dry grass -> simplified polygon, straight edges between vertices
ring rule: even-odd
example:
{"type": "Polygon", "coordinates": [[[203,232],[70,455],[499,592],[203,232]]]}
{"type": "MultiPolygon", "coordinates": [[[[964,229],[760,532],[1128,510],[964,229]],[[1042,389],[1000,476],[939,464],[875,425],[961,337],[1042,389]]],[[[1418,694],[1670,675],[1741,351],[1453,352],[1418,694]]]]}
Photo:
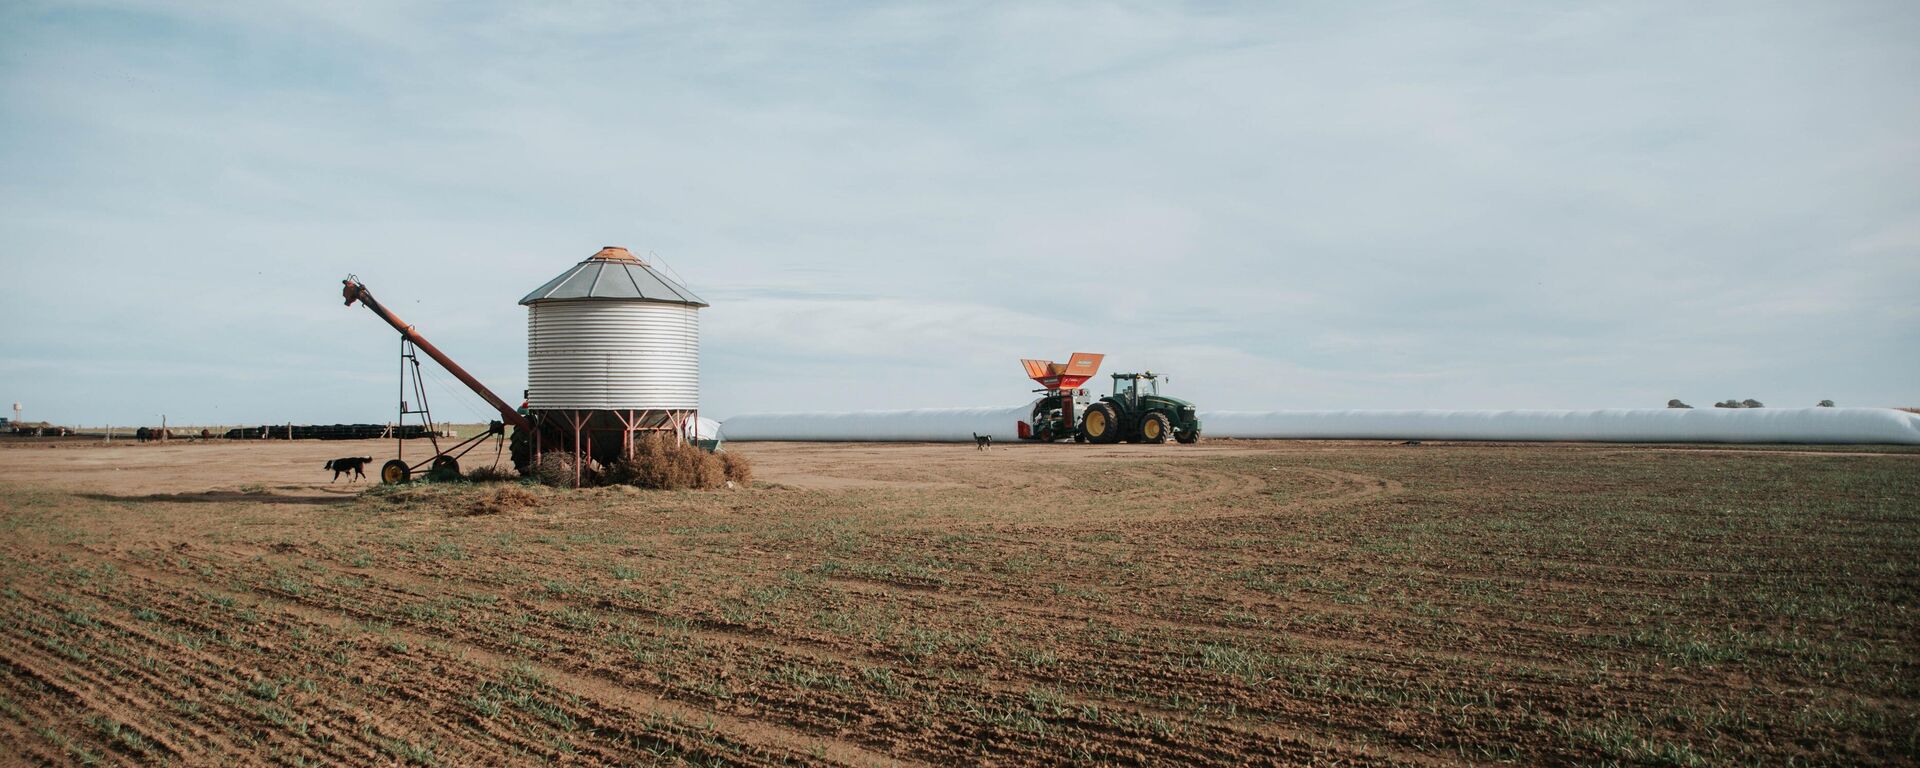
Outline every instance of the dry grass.
{"type": "Polygon", "coordinates": [[[482,466],[470,470],[466,476],[469,481],[477,483],[487,483],[510,482],[518,480],[520,476],[509,466],[482,466]]]}
{"type": "Polygon", "coordinates": [[[474,499],[466,509],[468,515],[487,515],[511,512],[538,506],[541,500],[532,491],[518,485],[509,485],[490,489],[474,499]]]}
{"type": "Polygon", "coordinates": [[[747,485],[751,482],[753,474],[752,462],[743,455],[732,453],[724,452],[717,454],[721,462],[726,480],[741,486],[747,485]]]}

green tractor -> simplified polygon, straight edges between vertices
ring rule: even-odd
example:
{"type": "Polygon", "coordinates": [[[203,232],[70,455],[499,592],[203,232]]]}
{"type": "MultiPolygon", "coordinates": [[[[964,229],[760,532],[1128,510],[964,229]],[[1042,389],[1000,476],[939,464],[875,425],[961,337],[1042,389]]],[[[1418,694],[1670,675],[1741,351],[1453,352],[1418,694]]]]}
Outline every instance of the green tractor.
{"type": "Polygon", "coordinates": [[[1086,407],[1076,434],[1076,440],[1095,443],[1137,442],[1148,443],[1164,443],[1170,438],[1182,444],[1197,443],[1201,433],[1201,424],[1193,404],[1185,400],[1161,395],[1158,389],[1160,375],[1145,373],[1113,373],[1114,393],[1086,407]]]}

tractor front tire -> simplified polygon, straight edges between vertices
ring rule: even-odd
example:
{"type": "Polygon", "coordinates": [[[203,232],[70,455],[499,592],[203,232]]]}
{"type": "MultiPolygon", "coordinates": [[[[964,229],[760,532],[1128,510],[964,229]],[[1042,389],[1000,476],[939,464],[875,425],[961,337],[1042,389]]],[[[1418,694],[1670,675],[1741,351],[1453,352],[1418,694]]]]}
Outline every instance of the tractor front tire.
{"type": "Polygon", "coordinates": [[[1113,407],[1109,403],[1094,403],[1087,408],[1082,420],[1080,431],[1089,443],[1110,444],[1120,442],[1122,435],[1122,426],[1113,407]]]}
{"type": "Polygon", "coordinates": [[[394,459],[385,463],[379,473],[382,484],[395,485],[406,483],[410,478],[410,469],[406,462],[399,459],[394,459]]]}
{"type": "Polygon", "coordinates": [[[1175,439],[1177,443],[1190,445],[1198,442],[1200,438],[1200,431],[1197,429],[1175,433],[1175,439]]]}
{"type": "Polygon", "coordinates": [[[1139,429],[1139,438],[1140,442],[1151,444],[1162,444],[1166,442],[1172,430],[1169,419],[1161,412],[1150,412],[1143,417],[1139,429]]]}

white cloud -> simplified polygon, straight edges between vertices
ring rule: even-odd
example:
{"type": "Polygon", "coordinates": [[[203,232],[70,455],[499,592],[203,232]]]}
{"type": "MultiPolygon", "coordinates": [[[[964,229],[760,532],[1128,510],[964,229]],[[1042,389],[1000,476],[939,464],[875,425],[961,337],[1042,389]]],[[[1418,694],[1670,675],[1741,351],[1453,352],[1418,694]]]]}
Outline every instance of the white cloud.
{"type": "Polygon", "coordinates": [[[356,377],[389,369],[391,336],[375,319],[337,306],[337,279],[351,270],[501,392],[517,393],[525,369],[522,294],[604,243],[658,251],[707,298],[705,393],[711,410],[1003,402],[1025,393],[1016,358],[1106,350],[1118,365],[1163,367],[1208,407],[1627,405],[1672,397],[1918,403],[1914,291],[1920,288],[1920,102],[1905,75],[1920,70],[1920,16],[1910,4],[1613,5],[1593,8],[1246,7],[1209,10],[1042,4],[885,8],[702,4],[474,5],[112,2],[89,5],[9,4],[0,17],[0,255],[12,280],[36,288],[0,308],[0,357],[39,364],[0,369],[0,388],[64,406],[73,421],[112,407],[138,414],[218,393],[220,411],[329,420],[384,417],[391,392],[356,377]],[[169,367],[151,386],[90,389],[83,382],[159,361],[169,367]],[[232,358],[272,381],[226,387],[232,358]]]}

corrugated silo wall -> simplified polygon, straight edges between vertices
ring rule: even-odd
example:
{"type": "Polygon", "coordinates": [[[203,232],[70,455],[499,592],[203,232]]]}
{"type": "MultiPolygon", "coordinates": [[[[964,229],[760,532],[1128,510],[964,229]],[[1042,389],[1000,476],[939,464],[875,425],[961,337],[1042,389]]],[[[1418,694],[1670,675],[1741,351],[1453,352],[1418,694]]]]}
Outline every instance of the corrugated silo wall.
{"type": "Polygon", "coordinates": [[[528,340],[530,409],[647,409],[696,410],[699,402],[699,325],[697,308],[688,305],[651,302],[607,301],[541,302],[529,307],[528,340]]]}

